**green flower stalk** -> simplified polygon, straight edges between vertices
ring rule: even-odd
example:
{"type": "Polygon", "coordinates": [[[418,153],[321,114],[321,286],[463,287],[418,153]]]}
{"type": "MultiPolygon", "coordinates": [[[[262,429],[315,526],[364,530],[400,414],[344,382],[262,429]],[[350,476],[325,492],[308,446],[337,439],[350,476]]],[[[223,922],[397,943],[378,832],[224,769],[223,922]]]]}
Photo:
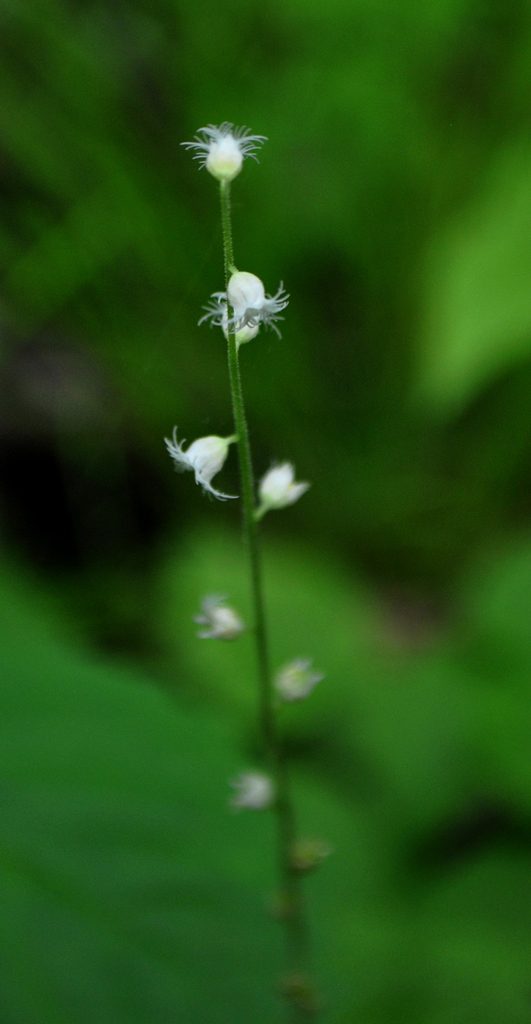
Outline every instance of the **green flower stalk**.
{"type": "MultiPolygon", "coordinates": [[[[236,270],[232,234],[230,194],[231,182],[240,172],[247,156],[256,159],[255,151],[266,139],[227,123],[200,129],[193,142],[182,144],[197,151],[194,157],[219,181],[225,278],[225,291],[213,295],[200,321],[221,327],[228,344],[228,365],[235,433],[230,438],[200,438],[184,453],[176,438],[166,443],[178,469],[194,469],[197,482],[218,498],[230,497],[214,490],[209,482],[222,466],[231,443],[238,445],[244,537],[248,549],[259,696],[259,722],[267,773],[245,772],[231,782],[236,791],[230,803],[233,809],[264,810],[271,807],[276,815],[280,882],[278,916],[285,926],[288,966],[279,987],[289,1006],[292,1024],[301,1024],[316,1016],[319,1002],[310,978],[308,929],[300,885],[301,876],[321,859],[312,848],[312,857],[298,840],[286,760],[277,725],[278,700],[294,701],[306,698],[323,675],[312,670],[310,661],[299,659],[285,666],[273,682],[270,667],[258,530],[259,521],[268,510],[285,508],[297,500],[311,485],[294,481],[294,469],[290,463],[274,466],[260,482],[258,507],[255,502],[255,483],[239,362],[239,346],[254,339],[263,325],[280,335],[277,323],[290,300],[281,283],[275,295],[267,295],[262,281],[252,273],[236,270]]],[[[202,615],[195,620],[207,628],[199,635],[203,638],[233,639],[244,627],[224,603],[225,599],[211,596],[203,604],[202,615]]]]}

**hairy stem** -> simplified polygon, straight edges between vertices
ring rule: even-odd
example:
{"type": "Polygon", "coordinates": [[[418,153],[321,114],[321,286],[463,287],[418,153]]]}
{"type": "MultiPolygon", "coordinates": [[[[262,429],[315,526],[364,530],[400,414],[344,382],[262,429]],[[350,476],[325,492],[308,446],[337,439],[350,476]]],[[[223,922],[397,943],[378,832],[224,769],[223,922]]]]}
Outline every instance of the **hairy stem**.
{"type": "MultiPolygon", "coordinates": [[[[228,363],[235,431],[238,437],[238,443],[244,535],[249,555],[259,690],[259,714],[261,735],[265,753],[275,782],[276,792],[275,810],[277,822],[279,868],[281,887],[279,915],[285,926],[289,971],[293,987],[285,992],[290,1007],[292,1024],[303,1024],[315,1015],[314,999],[311,992],[304,993],[304,979],[308,979],[309,949],[307,924],[300,889],[300,879],[292,864],[292,851],[296,836],[296,825],[293,804],[290,793],[287,767],[276,724],[273,690],[270,671],[267,633],[262,583],[258,525],[255,518],[254,479],[249,434],[245,412],[236,338],[234,332],[228,331],[228,363]],[[297,990],[295,978],[300,978],[301,991],[297,990]]],[[[220,191],[226,289],[234,266],[229,182],[221,182],[220,191]]],[[[229,319],[232,312],[229,305],[229,319]]]]}
{"type": "MultiPolygon", "coordinates": [[[[254,631],[257,655],[260,702],[260,721],[262,738],[268,755],[277,749],[266,627],[261,574],[261,564],[257,524],[254,519],[254,478],[248,429],[245,412],[236,339],[233,332],[228,333],[228,363],[235,431],[238,437],[238,448],[242,497],[243,527],[250,560],[251,586],[254,614],[254,631]]],[[[226,286],[230,275],[230,267],[234,265],[230,210],[230,182],[221,182],[221,200],[226,286]]]]}

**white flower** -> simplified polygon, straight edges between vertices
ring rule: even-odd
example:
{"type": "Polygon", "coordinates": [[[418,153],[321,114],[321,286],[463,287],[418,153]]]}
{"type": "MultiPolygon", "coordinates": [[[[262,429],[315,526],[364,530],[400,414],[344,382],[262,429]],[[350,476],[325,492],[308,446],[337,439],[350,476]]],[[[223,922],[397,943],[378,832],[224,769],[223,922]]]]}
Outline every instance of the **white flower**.
{"type": "Polygon", "coordinates": [[[230,122],[224,122],[219,126],[210,125],[200,129],[192,142],[185,142],[181,144],[188,149],[194,149],[198,151],[193,158],[201,161],[200,167],[206,167],[213,176],[220,181],[232,181],[240,172],[245,158],[250,157],[257,160],[254,151],[266,141],[266,137],[257,135],[251,135],[246,127],[234,127],[230,122]]]}
{"type": "Polygon", "coordinates": [[[274,684],[276,689],[284,701],[293,702],[306,698],[324,677],[323,673],[312,669],[312,659],[296,659],[287,664],[277,673],[274,684]]]}
{"type": "Polygon", "coordinates": [[[181,449],[185,442],[177,443],[177,428],[175,427],[173,433],[173,442],[166,438],[165,442],[169,453],[175,463],[175,468],[179,471],[190,469],[194,471],[196,483],[200,484],[205,490],[221,500],[238,497],[231,495],[227,495],[217,491],[211,486],[211,480],[221,469],[227,457],[229,445],[237,440],[236,434],[226,438],[211,436],[198,439],[191,444],[186,452],[181,449]]]}
{"type": "Polygon", "coordinates": [[[296,502],[309,488],[310,484],[306,482],[294,482],[295,469],[291,463],[287,462],[272,467],[262,479],[259,486],[260,505],[255,512],[255,517],[258,521],[267,512],[272,509],[280,509],[296,502]]]}
{"type": "MultiPolygon", "coordinates": [[[[202,308],[206,310],[206,314],[199,320],[199,325],[210,318],[212,326],[221,326],[225,337],[228,338],[229,330],[229,324],[228,309],[225,292],[219,292],[213,294],[211,302],[202,308]]],[[[259,333],[259,323],[254,326],[244,326],[242,329],[235,332],[235,338],[237,347],[253,339],[259,333]]]]}
{"type": "Polygon", "coordinates": [[[263,323],[267,326],[271,326],[280,337],[280,332],[273,321],[284,318],[278,314],[288,306],[289,296],[284,292],[282,282],[275,296],[266,296],[263,283],[257,276],[248,272],[237,272],[232,274],[229,280],[227,292],[228,301],[233,308],[234,314],[232,320],[232,324],[236,330],[240,330],[246,326],[255,327],[263,323]]]}
{"type": "Polygon", "coordinates": [[[250,340],[256,336],[261,323],[273,329],[281,337],[275,321],[284,318],[279,315],[288,305],[289,297],[285,292],[281,283],[275,296],[266,296],[263,283],[257,276],[248,272],[237,271],[230,277],[227,292],[214,292],[210,304],[204,307],[206,313],[198,323],[210,319],[212,325],[221,326],[227,336],[229,329],[235,331],[238,344],[250,340]],[[232,306],[233,314],[229,319],[228,312],[228,303],[232,306]]]}
{"type": "Polygon", "coordinates": [[[267,775],[257,772],[240,773],[235,779],[230,780],[230,784],[235,790],[235,794],[228,803],[236,810],[244,809],[261,810],[270,806],[274,798],[274,788],[272,780],[267,775]]]}
{"type": "Polygon", "coordinates": [[[202,613],[194,617],[195,623],[209,627],[197,633],[199,638],[207,638],[229,640],[234,639],[244,631],[244,624],[234,609],[225,605],[227,598],[216,595],[209,595],[203,601],[201,607],[202,613]]]}

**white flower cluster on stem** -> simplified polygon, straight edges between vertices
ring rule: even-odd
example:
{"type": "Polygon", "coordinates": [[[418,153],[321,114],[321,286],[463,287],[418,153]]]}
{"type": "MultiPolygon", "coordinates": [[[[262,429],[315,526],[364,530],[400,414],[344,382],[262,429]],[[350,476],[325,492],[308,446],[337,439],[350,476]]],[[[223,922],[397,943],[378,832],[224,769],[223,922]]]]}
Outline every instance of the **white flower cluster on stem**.
{"type": "MultiPolygon", "coordinates": [[[[331,850],[328,844],[314,838],[297,839],[296,822],[277,719],[280,703],[295,703],[308,697],[324,675],[313,668],[311,659],[298,658],[283,666],[273,678],[271,674],[261,574],[261,563],[257,524],[267,512],[291,506],[308,490],[310,483],[296,481],[294,467],[289,461],[273,465],[260,481],[256,501],[250,444],[239,363],[239,347],[255,338],[263,325],[280,335],[278,324],[290,300],[281,282],[275,294],[266,294],[263,282],[255,274],[235,268],[231,214],[231,183],[240,172],[247,157],[257,160],[256,153],[266,137],[251,134],[248,129],[225,122],[200,128],[193,141],[182,144],[194,152],[194,158],[219,181],[225,277],[225,291],[214,292],[199,322],[221,328],[228,342],[228,365],[235,434],[228,437],[210,436],[196,439],[187,449],[178,441],[176,428],[166,444],[177,470],[192,470],[201,488],[221,500],[233,497],[214,489],[212,480],[224,465],[230,444],[238,441],[244,532],[248,551],[253,614],[253,633],[257,656],[258,716],[264,754],[272,775],[256,770],[244,771],[230,782],[234,792],[229,803],[234,811],[274,808],[281,853],[280,868],[284,922],[288,941],[288,959],[301,965],[285,977],[280,988],[293,1010],[293,1019],[308,1019],[316,1013],[320,1003],[305,967],[307,939],[307,923],[297,878],[318,866],[331,850]]],[[[234,640],[245,631],[244,622],[223,596],[210,594],[202,601],[200,614],[195,616],[200,639],[234,640]]]]}

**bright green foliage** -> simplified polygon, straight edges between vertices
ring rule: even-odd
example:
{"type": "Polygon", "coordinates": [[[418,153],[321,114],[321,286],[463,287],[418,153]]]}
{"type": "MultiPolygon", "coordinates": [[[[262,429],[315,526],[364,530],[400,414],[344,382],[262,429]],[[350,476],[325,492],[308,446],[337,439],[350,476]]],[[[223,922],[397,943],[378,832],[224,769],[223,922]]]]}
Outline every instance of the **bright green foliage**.
{"type": "Polygon", "coordinates": [[[18,608],[8,587],[2,590],[1,706],[0,768],[2,777],[0,958],[2,965],[1,1019],[6,1024],[78,1024],[95,1021],[111,1024],[228,1021],[276,1019],[270,980],[280,964],[276,927],[263,910],[272,875],[268,852],[271,841],[270,821],[263,815],[244,820],[227,813],[228,779],[242,765],[225,723],[177,709],[168,697],[131,673],[97,663],[49,639],[36,619],[18,608]]]}
{"type": "MultiPolygon", "coordinates": [[[[227,778],[258,763],[248,712],[253,698],[244,638],[234,643],[192,640],[191,593],[224,580],[244,613],[241,558],[235,539],[194,536],[171,570],[181,578],[176,617],[168,626],[178,641],[182,660],[172,700],[130,672],[100,664],[53,640],[36,615],[23,610],[20,594],[4,583],[2,671],[4,807],[1,832],[3,1020],[13,1022],[158,1021],[282,1020],[271,984],[283,966],[277,926],[265,911],[273,896],[272,836],[268,814],[229,814],[227,778]]],[[[368,614],[342,574],[325,560],[274,548],[265,561],[272,622],[279,630],[279,656],[311,652],[328,673],[301,709],[286,708],[283,727],[291,753],[301,834],[325,838],[335,851],[307,884],[317,975],[328,1004],[323,1021],[345,1024],[350,1020],[436,1024],[456,1021],[521,1024],[526,1020],[531,950],[528,811],[531,789],[528,761],[530,644],[522,641],[516,658],[512,637],[527,618],[528,552],[516,553],[498,569],[480,572],[468,598],[470,634],[454,652],[397,653],[376,609],[368,614]]]]}
{"type": "Polygon", "coordinates": [[[427,305],[429,312],[428,336],[422,354],[425,361],[422,384],[425,396],[445,411],[453,414],[474,398],[478,391],[508,368],[526,363],[531,349],[531,155],[526,141],[499,154],[471,208],[460,213],[440,237],[434,238],[429,298],[427,305]]]}
{"type": "MultiPolygon", "coordinates": [[[[0,523],[15,565],[22,550],[55,570],[59,506],[77,549],[69,573],[25,588],[3,578],[0,603],[0,905],[0,1021],[7,1024],[268,1024],[284,1018],[271,984],[283,965],[279,928],[265,911],[275,877],[269,816],[227,812],[228,778],[259,765],[250,637],[226,644],[196,640],[192,619],[206,593],[224,594],[249,618],[236,508],[213,508],[189,479],[173,476],[162,442],[176,424],[187,439],[232,430],[223,332],[195,326],[209,295],[223,286],[215,188],[178,145],[204,124],[229,119],[270,137],[257,166],[248,161],[233,194],[238,263],[275,289],[281,277],[292,298],[280,340],[267,333],[241,351],[258,477],[276,460],[291,460],[312,488],[300,503],[264,523],[268,601],[275,665],[309,655],[326,676],[305,704],[281,709],[303,832],[329,840],[336,852],[306,884],[327,1024],[528,1024],[531,1008],[531,680],[529,519],[531,419],[531,278],[528,132],[531,115],[531,17],[525,0],[305,0],[216,2],[27,0],[0,8],[2,360],[0,367],[0,523]],[[115,652],[141,651],[150,674],[67,644],[63,634],[105,641],[115,652]],[[378,597],[365,593],[354,569],[361,564],[378,597]],[[55,618],[34,609],[54,594],[55,618]],[[137,488],[152,499],[137,512],[137,488]]],[[[238,492],[234,459],[223,469],[223,490],[238,492]]]]}
{"type": "MultiPolygon", "coordinates": [[[[3,308],[19,342],[44,330],[88,351],[105,378],[115,385],[139,433],[138,444],[163,482],[161,438],[176,424],[189,437],[231,429],[222,332],[196,328],[202,304],[223,285],[214,188],[179,144],[203,125],[229,119],[268,136],[259,167],[249,161],[238,179],[234,211],[238,263],[275,288],[281,275],[292,299],[282,341],[266,335],[242,354],[254,442],[264,471],[273,458],[292,458],[303,479],[318,481],[328,500],[294,509],[288,521],[323,543],[331,533],[346,555],[356,554],[375,575],[427,587],[443,585],[491,527],[511,520],[514,492],[528,480],[529,335],[528,127],[531,114],[531,26],[528,6],[519,0],[443,0],[286,3],[188,4],[181,0],[73,3],[32,0],[24,5],[6,4],[0,12],[0,89],[3,96],[0,249],[3,308]],[[488,401],[488,438],[473,413],[488,401]],[[472,415],[454,423],[472,402],[472,415]]],[[[196,495],[179,495],[185,517],[196,516],[196,495]]]]}
{"type": "MultiPolygon", "coordinates": [[[[531,645],[527,626],[531,605],[529,545],[479,564],[461,596],[467,630],[458,638],[414,654],[399,646],[389,620],[334,566],[302,550],[267,544],[266,578],[273,635],[277,637],[279,659],[311,653],[328,674],[304,704],[282,710],[284,734],[292,752],[303,832],[324,836],[335,846],[335,853],[308,885],[319,969],[331,1002],[329,1021],[420,1022],[427,1024],[458,1021],[523,1022],[527,1019],[531,938],[529,862],[531,857],[529,739],[531,724],[531,645]]],[[[218,588],[222,579],[241,612],[246,612],[242,550],[235,538],[206,532],[192,537],[170,567],[167,580],[180,582],[168,604],[176,613],[166,625],[180,654],[184,677],[197,682],[196,700],[238,711],[252,746],[252,668],[244,640],[222,646],[192,640],[193,627],[185,626],[194,609],[194,594],[218,588]]]]}

